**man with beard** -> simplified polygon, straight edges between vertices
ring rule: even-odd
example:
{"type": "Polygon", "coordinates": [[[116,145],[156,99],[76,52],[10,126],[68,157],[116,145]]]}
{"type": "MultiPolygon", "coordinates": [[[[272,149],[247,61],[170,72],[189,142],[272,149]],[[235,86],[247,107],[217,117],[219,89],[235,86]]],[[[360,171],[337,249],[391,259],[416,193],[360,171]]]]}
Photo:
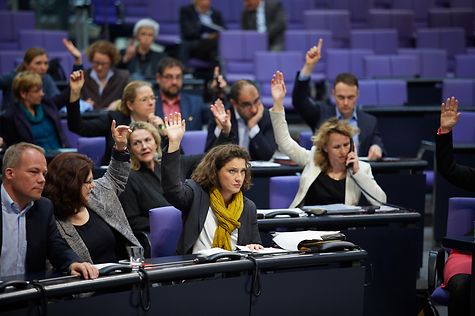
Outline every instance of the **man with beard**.
{"type": "Polygon", "coordinates": [[[187,94],[181,93],[183,82],[184,65],[178,60],[170,57],[164,57],[159,63],[157,69],[156,81],[159,87],[159,91],[156,105],[155,114],[162,118],[176,112],[181,113],[181,117],[186,121],[186,130],[201,130],[204,123],[203,112],[208,110],[204,106],[203,101],[200,97],[187,94]]]}

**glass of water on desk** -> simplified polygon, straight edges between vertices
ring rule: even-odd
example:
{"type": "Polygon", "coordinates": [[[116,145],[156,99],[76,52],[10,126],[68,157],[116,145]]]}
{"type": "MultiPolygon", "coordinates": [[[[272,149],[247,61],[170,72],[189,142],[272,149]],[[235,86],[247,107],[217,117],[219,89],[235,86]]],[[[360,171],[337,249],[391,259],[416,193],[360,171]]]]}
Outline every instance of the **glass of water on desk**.
{"type": "Polygon", "coordinates": [[[129,256],[131,269],[135,271],[144,266],[144,250],[142,247],[138,246],[128,246],[127,249],[129,256]]]}

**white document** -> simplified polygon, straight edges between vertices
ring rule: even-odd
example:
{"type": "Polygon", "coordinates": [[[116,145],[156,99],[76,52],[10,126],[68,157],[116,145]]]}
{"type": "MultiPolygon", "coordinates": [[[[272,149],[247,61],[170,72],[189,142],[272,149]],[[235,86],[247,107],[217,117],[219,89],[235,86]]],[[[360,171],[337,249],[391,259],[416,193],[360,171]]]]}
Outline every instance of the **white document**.
{"type": "Polygon", "coordinates": [[[250,161],[250,162],[251,167],[280,167],[281,165],[277,163],[269,161],[250,161]]]}
{"type": "MultiPolygon", "coordinates": [[[[298,208],[289,208],[287,209],[257,209],[257,213],[259,214],[263,214],[264,216],[270,213],[275,212],[281,211],[288,212],[293,212],[299,215],[300,216],[307,216],[307,215],[302,209],[298,208]]],[[[275,217],[289,217],[286,215],[278,215],[275,217]]]]}
{"type": "Polygon", "coordinates": [[[205,249],[201,250],[195,253],[194,254],[202,256],[209,256],[218,253],[222,253],[231,252],[231,251],[216,247],[208,249],[205,249]]]}
{"type": "Polygon", "coordinates": [[[277,248],[271,247],[267,247],[263,249],[256,250],[252,250],[246,246],[242,246],[236,245],[236,248],[241,251],[251,252],[253,253],[266,254],[283,253],[287,253],[288,251],[284,249],[277,248]]]}
{"type": "Polygon", "coordinates": [[[298,244],[303,240],[311,240],[313,239],[318,240],[322,240],[321,236],[326,235],[339,233],[339,231],[298,231],[294,232],[278,232],[274,233],[273,241],[280,247],[286,250],[293,251],[298,251],[298,244]]]}

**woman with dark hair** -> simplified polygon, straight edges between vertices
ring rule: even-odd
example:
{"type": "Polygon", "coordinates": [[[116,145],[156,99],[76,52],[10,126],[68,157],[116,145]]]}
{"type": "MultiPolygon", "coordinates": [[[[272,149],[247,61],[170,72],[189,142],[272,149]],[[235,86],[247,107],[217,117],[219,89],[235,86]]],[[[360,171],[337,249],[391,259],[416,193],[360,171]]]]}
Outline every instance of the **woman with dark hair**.
{"type": "Polygon", "coordinates": [[[208,152],[193,173],[191,179],[184,182],[180,180],[180,144],[185,132],[185,122],[179,113],[174,113],[169,117],[165,117],[165,121],[168,131],[169,145],[162,157],[162,185],[165,196],[170,203],[182,211],[184,222],[183,231],[177,251],[181,254],[195,253],[201,250],[217,247],[232,251],[236,245],[246,245],[253,250],[262,248],[257,224],[256,207],[252,201],[243,196],[243,191],[249,188],[251,179],[248,151],[237,145],[220,145],[213,148],[208,152]]]}
{"type": "Polygon", "coordinates": [[[126,246],[130,245],[141,246],[132,232],[118,198],[126,184],[130,168],[129,160],[130,156],[127,151],[127,135],[130,131],[128,126],[120,125],[116,127],[114,120],[111,129],[115,143],[110,164],[105,175],[101,178],[94,181],[92,176],[93,163],[88,157],[75,153],[64,153],[56,156],[49,164],[43,195],[49,198],[53,203],[58,228],[62,236],[70,246],[83,260],[94,263],[116,262],[121,259],[127,258],[126,246]]]}
{"type": "Polygon", "coordinates": [[[320,126],[319,130],[313,139],[314,145],[311,150],[303,148],[291,138],[285,118],[283,103],[286,92],[283,74],[277,70],[272,79],[271,85],[274,104],[270,113],[276,141],[281,151],[304,168],[302,173],[298,191],[290,207],[296,207],[304,205],[316,205],[340,203],[354,205],[358,204],[362,193],[369,202],[374,205],[386,202],[386,195],[376,182],[372,174],[371,167],[368,163],[359,161],[353,145],[352,138],[355,132],[346,120],[330,119],[320,126]],[[362,192],[359,186],[363,187],[366,192],[362,192]]]}
{"type": "MultiPolygon", "coordinates": [[[[456,125],[461,114],[458,110],[458,100],[453,97],[448,99],[441,105],[440,126],[436,138],[436,154],[437,168],[441,175],[448,181],[454,185],[469,191],[475,192],[475,168],[457,164],[454,158],[452,138],[452,130],[456,125]]],[[[448,314],[460,316],[470,314],[470,296],[472,257],[470,254],[465,253],[452,249],[445,265],[444,272],[444,284],[450,293],[448,305],[448,314]]],[[[473,231],[467,233],[473,236],[473,231]]]]}

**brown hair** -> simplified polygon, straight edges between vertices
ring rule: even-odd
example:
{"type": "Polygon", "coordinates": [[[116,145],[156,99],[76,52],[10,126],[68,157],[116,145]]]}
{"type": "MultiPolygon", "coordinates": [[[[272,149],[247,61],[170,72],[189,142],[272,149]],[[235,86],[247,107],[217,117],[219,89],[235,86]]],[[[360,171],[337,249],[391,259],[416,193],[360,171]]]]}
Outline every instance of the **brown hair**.
{"type": "Polygon", "coordinates": [[[124,89],[122,94],[122,98],[118,107],[118,110],[124,114],[129,117],[131,116],[131,112],[127,104],[128,102],[133,103],[135,100],[137,96],[137,90],[142,87],[145,86],[152,87],[151,83],[145,81],[141,81],[135,80],[137,81],[132,81],[126,85],[124,89]]]}
{"type": "Polygon", "coordinates": [[[30,71],[24,71],[17,74],[14,79],[12,84],[12,88],[14,95],[17,100],[21,100],[21,92],[29,92],[33,88],[42,88],[42,79],[40,75],[34,72],[30,71]]]}
{"type": "Polygon", "coordinates": [[[3,157],[2,170],[2,174],[5,174],[5,170],[8,168],[16,168],[21,161],[22,155],[25,150],[29,149],[33,149],[38,151],[43,154],[45,153],[44,149],[37,145],[25,142],[21,142],[8,147],[3,157]]]}
{"type": "Polygon", "coordinates": [[[249,162],[250,158],[248,151],[239,145],[231,144],[227,144],[223,145],[220,145],[213,148],[207,153],[194,171],[191,178],[201,186],[205,191],[209,191],[213,187],[221,188],[218,176],[219,170],[228,162],[235,158],[244,159],[246,164],[246,172],[241,191],[247,190],[251,184],[251,179],[250,166],[249,162]]]}
{"type": "Polygon", "coordinates": [[[159,60],[157,67],[157,73],[161,75],[163,75],[164,72],[166,68],[177,67],[179,67],[180,68],[182,73],[184,72],[184,67],[183,63],[179,60],[172,57],[165,57],[159,60]]]}
{"type": "Polygon", "coordinates": [[[120,54],[114,44],[108,41],[103,40],[99,40],[91,44],[87,49],[87,54],[89,61],[93,62],[92,61],[95,53],[100,53],[106,55],[110,58],[111,62],[111,66],[117,64],[120,60],[120,54]]]}
{"type": "Polygon", "coordinates": [[[359,85],[358,80],[354,74],[350,73],[341,73],[337,75],[333,84],[333,89],[340,82],[350,86],[355,86],[359,89],[359,85]]]}
{"type": "Polygon", "coordinates": [[[238,103],[239,101],[239,96],[241,91],[245,86],[249,85],[255,87],[259,92],[259,90],[255,82],[252,81],[247,79],[241,79],[236,82],[231,86],[230,95],[230,99],[231,99],[238,103]]]}
{"type": "Polygon", "coordinates": [[[18,72],[25,71],[34,58],[38,56],[47,55],[47,52],[42,48],[36,47],[32,47],[28,49],[27,49],[25,53],[23,58],[23,62],[17,67],[16,71],[18,72]]]}
{"type": "MultiPolygon", "coordinates": [[[[146,122],[140,121],[136,121],[131,123],[129,127],[133,132],[140,129],[149,131],[152,135],[155,140],[157,147],[155,159],[158,163],[160,160],[162,155],[161,146],[161,138],[156,128],[151,124],[146,122]]],[[[127,137],[128,144],[129,150],[131,157],[131,169],[135,171],[140,170],[140,162],[134,154],[131,149],[131,142],[130,140],[131,136],[131,132],[127,137]]]]}
{"type": "Polygon", "coordinates": [[[313,144],[316,148],[314,159],[315,164],[320,167],[323,172],[327,172],[330,168],[330,164],[328,154],[325,150],[328,143],[329,137],[331,133],[337,133],[348,137],[351,139],[356,132],[354,128],[349,124],[347,120],[339,120],[336,118],[330,118],[320,126],[319,130],[316,133],[312,138],[313,144]]]}
{"type": "Polygon", "coordinates": [[[87,202],[81,194],[81,189],[94,165],[91,159],[84,155],[76,153],[63,153],[58,155],[49,163],[43,195],[48,198],[53,202],[55,215],[59,218],[65,219],[74,214],[76,210],[83,206],[87,206],[87,202]]]}

